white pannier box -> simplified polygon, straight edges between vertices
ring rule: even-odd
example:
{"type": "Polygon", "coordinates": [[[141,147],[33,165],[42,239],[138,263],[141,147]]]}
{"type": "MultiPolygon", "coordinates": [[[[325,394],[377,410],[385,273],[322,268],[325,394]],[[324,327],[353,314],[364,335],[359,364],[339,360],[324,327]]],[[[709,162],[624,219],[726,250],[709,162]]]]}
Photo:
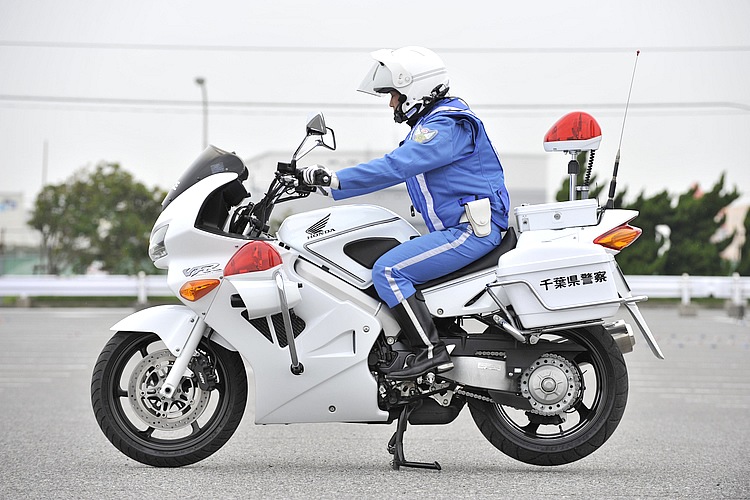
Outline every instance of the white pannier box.
{"type": "Polygon", "coordinates": [[[532,328],[600,319],[614,315],[620,306],[619,297],[616,287],[615,276],[618,271],[613,256],[597,245],[578,246],[549,244],[539,248],[515,249],[499,257],[497,276],[524,328],[532,328]]]}
{"type": "Polygon", "coordinates": [[[588,199],[533,205],[525,205],[515,208],[516,221],[520,232],[532,230],[561,229],[571,227],[596,225],[598,221],[598,203],[596,199],[588,199]]]}

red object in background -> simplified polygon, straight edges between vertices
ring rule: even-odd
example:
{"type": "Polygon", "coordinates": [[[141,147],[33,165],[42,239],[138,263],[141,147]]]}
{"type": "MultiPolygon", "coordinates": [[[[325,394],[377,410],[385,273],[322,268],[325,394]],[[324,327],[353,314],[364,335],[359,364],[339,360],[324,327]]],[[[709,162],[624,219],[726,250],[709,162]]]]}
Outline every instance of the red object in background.
{"type": "Polygon", "coordinates": [[[586,151],[598,149],[602,136],[601,128],[596,120],[588,113],[578,111],[566,114],[555,123],[549,130],[545,136],[544,141],[544,147],[545,151],[586,151]]]}

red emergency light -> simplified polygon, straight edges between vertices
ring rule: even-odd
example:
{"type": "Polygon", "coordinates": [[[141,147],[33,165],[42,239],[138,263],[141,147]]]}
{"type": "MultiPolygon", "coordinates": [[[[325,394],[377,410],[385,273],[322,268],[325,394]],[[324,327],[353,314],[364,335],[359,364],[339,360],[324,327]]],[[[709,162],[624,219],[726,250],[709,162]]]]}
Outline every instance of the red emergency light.
{"type": "Polygon", "coordinates": [[[584,112],[577,111],[566,114],[555,123],[549,130],[545,136],[544,141],[544,149],[548,152],[554,151],[575,152],[597,150],[601,141],[602,135],[600,126],[592,116],[584,112]]]}

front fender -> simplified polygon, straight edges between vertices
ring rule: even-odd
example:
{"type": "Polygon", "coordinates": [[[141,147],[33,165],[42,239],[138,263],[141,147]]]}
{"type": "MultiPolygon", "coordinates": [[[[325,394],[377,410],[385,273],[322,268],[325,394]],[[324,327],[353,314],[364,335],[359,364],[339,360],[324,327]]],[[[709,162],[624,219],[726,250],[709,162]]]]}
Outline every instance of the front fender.
{"type": "MultiPolygon", "coordinates": [[[[198,317],[196,313],[183,305],[162,305],[140,310],[130,315],[113,325],[109,330],[116,331],[149,332],[154,333],[160,337],[173,355],[178,356],[182,351],[198,317]]],[[[218,333],[214,331],[210,338],[214,342],[229,350],[235,351],[238,350],[218,333]]]]}
{"type": "Polygon", "coordinates": [[[169,350],[176,356],[181,352],[198,317],[196,313],[184,306],[178,305],[161,305],[141,310],[134,313],[121,320],[111,327],[110,330],[117,331],[150,332],[157,334],[164,342],[169,350]]]}
{"type": "MultiPolygon", "coordinates": [[[[109,330],[116,331],[149,332],[154,333],[162,339],[171,353],[178,357],[184,347],[198,317],[196,313],[183,305],[162,305],[140,310],[130,315],[113,325],[109,330]]],[[[214,342],[231,351],[238,350],[215,330],[209,339],[214,342]]]]}

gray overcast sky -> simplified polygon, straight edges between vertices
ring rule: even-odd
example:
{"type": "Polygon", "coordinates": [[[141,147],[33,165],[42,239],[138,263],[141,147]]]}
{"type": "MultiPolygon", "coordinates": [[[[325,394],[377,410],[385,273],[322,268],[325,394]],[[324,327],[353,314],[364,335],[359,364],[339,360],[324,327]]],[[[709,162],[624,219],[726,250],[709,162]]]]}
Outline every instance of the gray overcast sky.
{"type": "MultiPolygon", "coordinates": [[[[117,162],[146,184],[168,188],[202,148],[201,94],[194,77],[205,76],[210,105],[209,142],[247,158],[269,150],[294,151],[309,111],[321,109],[336,132],[340,150],[390,151],[408,130],[393,123],[386,101],[354,91],[371,63],[370,50],[414,44],[434,48],[451,70],[452,93],[466,99],[482,117],[499,152],[548,155],[550,191],[565,177],[567,159],[561,154],[543,153],[542,140],[549,127],[567,111],[584,110],[600,122],[604,136],[595,167],[601,182],[609,182],[637,48],[641,50],[623,142],[619,181],[633,198],[639,191],[681,193],[696,181],[708,190],[726,171],[728,186],[750,195],[750,170],[746,153],[750,136],[750,29],[750,1],[607,1],[461,2],[436,0],[428,2],[378,2],[277,0],[269,3],[244,0],[131,0],[124,2],[69,0],[0,0],[0,191],[23,191],[29,206],[41,187],[44,143],[48,141],[48,182],[61,182],[77,169],[103,160],[117,162]]],[[[529,184],[520,165],[505,165],[508,185],[529,184]]]]}

